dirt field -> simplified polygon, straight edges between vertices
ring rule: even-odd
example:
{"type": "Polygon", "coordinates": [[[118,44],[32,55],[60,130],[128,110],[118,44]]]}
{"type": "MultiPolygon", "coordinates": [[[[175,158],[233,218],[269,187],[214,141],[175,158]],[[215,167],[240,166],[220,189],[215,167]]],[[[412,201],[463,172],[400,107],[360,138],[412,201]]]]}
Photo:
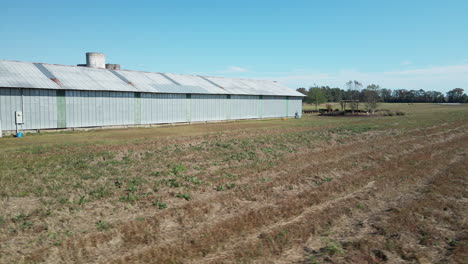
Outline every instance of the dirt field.
{"type": "Polygon", "coordinates": [[[249,121],[186,126],[29,135],[22,139],[0,138],[0,263],[311,263],[468,263],[468,105],[393,104],[380,106],[387,109],[404,111],[407,115],[369,118],[346,118],[305,116],[301,119],[249,121]]]}

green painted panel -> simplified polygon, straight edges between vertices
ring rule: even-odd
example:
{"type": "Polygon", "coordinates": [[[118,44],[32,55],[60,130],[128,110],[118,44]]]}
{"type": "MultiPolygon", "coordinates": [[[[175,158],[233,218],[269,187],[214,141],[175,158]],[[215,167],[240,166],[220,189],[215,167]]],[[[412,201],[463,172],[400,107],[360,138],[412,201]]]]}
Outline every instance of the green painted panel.
{"type": "Polygon", "coordinates": [[[259,118],[262,118],[263,116],[263,97],[261,94],[259,97],[259,118]]]}
{"type": "Polygon", "coordinates": [[[57,101],[56,106],[57,104],[57,128],[65,128],[67,127],[67,123],[66,116],[67,116],[66,109],[66,101],[65,90],[57,90],[56,93],[56,97],[57,101]]]}
{"type": "Polygon", "coordinates": [[[231,119],[232,102],[231,102],[230,98],[231,100],[231,95],[227,95],[227,103],[226,105],[227,109],[226,111],[227,115],[226,119],[228,120],[231,119]]]}
{"type": "Polygon", "coordinates": [[[134,93],[135,103],[135,107],[134,111],[135,115],[135,124],[141,124],[141,93],[137,92],[134,93]]]}
{"type": "Polygon", "coordinates": [[[187,122],[191,122],[191,94],[186,94],[187,103],[186,116],[186,120],[187,122]]]}

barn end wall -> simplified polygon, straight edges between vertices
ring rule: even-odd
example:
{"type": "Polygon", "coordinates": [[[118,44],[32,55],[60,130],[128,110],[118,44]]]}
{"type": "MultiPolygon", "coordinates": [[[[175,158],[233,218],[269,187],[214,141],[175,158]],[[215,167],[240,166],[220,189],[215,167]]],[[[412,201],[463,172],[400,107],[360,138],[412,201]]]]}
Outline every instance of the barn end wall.
{"type": "Polygon", "coordinates": [[[48,129],[105,126],[157,124],[164,123],[195,122],[263,118],[294,117],[295,113],[302,114],[302,97],[271,96],[241,95],[174,94],[164,94],[125,92],[61,90],[32,89],[0,88],[0,115],[1,129],[5,131],[15,130],[15,122],[14,117],[15,111],[23,111],[24,124],[18,127],[25,130],[34,129],[48,129]]]}

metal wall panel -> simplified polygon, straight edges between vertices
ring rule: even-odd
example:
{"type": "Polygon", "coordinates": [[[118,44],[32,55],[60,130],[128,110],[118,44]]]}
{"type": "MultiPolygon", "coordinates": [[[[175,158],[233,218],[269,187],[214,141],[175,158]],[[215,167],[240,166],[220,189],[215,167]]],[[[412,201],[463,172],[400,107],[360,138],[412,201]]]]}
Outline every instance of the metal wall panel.
{"type": "Polygon", "coordinates": [[[159,94],[141,93],[141,123],[144,124],[165,123],[184,122],[188,121],[187,118],[187,107],[188,107],[186,95],[184,94],[159,94]]]}
{"type": "Polygon", "coordinates": [[[0,118],[1,126],[2,130],[15,130],[15,111],[22,111],[21,94],[20,89],[0,88],[0,118]]]}
{"type": "Polygon", "coordinates": [[[260,101],[259,96],[250,96],[232,95],[230,101],[230,119],[239,119],[258,118],[260,117],[259,108],[260,101]]]}
{"type": "Polygon", "coordinates": [[[294,117],[296,112],[297,112],[300,118],[302,115],[302,98],[298,97],[289,97],[288,108],[288,116],[293,117],[294,117]]]}
{"type": "Polygon", "coordinates": [[[228,115],[227,100],[227,95],[204,95],[192,94],[190,99],[191,112],[190,110],[191,121],[203,121],[222,120],[226,120],[228,115]]]}
{"type": "Polygon", "coordinates": [[[16,129],[14,111],[23,111],[24,124],[19,126],[20,129],[35,129],[56,128],[57,124],[56,97],[56,90],[24,89],[16,89],[0,88],[0,118],[3,130],[12,130],[16,129]]]}
{"type": "Polygon", "coordinates": [[[147,124],[221,120],[294,116],[297,111],[301,116],[302,108],[302,101],[300,97],[259,96],[249,95],[236,95],[164,94],[102,91],[87,91],[67,90],[62,94],[58,94],[63,90],[27,89],[0,88],[0,118],[3,130],[15,130],[14,111],[23,111],[25,123],[20,129],[37,129],[65,127],[86,127],[118,125],[147,124]]]}
{"type": "Polygon", "coordinates": [[[67,127],[89,127],[98,126],[121,125],[129,125],[139,123],[135,119],[135,100],[134,93],[126,92],[113,92],[79,91],[66,91],[66,105],[67,109],[66,120],[67,127]]]}
{"type": "Polygon", "coordinates": [[[24,124],[21,129],[36,129],[57,128],[57,104],[56,90],[23,89],[23,108],[24,124]]]}
{"type": "Polygon", "coordinates": [[[263,102],[262,108],[263,110],[262,117],[266,118],[269,117],[283,117],[287,115],[287,101],[286,97],[268,96],[263,96],[263,102]]]}

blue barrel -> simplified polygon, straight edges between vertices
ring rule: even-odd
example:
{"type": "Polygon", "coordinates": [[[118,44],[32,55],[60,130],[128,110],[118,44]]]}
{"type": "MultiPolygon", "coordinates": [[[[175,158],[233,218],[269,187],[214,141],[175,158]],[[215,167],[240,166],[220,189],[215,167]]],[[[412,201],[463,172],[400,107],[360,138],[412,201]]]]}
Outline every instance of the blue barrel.
{"type": "Polygon", "coordinates": [[[16,132],[16,137],[19,138],[23,137],[23,133],[19,132],[17,134],[16,132]]]}

